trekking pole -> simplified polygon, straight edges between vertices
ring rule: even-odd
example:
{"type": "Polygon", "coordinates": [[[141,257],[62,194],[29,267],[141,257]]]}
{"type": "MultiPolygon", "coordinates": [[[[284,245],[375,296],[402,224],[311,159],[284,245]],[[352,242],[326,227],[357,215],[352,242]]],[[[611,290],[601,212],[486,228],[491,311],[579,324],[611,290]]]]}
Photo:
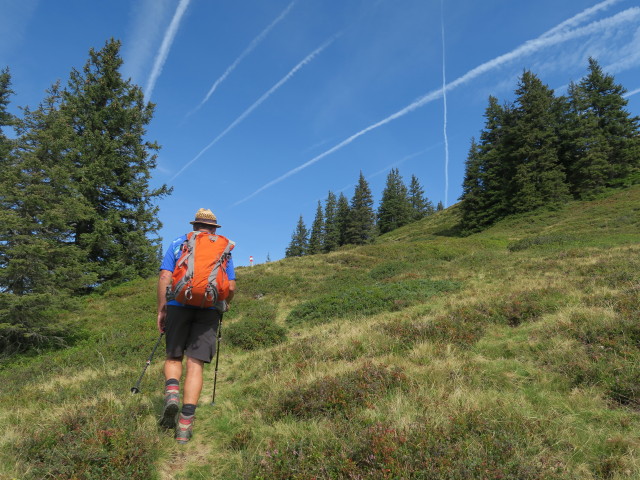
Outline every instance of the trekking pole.
{"type": "Polygon", "coordinates": [[[218,331],[216,347],[216,357],[214,377],[213,392],[211,405],[214,405],[215,401],[216,385],[217,381],[217,377],[219,357],[220,345],[221,335],[222,317],[221,313],[218,327],[218,331]]]}
{"type": "Polygon", "coordinates": [[[131,388],[131,392],[134,394],[140,393],[139,386],[140,388],[140,383],[146,370],[149,366],[154,355],[156,350],[157,349],[164,334],[164,332],[162,332],[159,337],[142,371],[139,378],[134,387],[131,388]]]}

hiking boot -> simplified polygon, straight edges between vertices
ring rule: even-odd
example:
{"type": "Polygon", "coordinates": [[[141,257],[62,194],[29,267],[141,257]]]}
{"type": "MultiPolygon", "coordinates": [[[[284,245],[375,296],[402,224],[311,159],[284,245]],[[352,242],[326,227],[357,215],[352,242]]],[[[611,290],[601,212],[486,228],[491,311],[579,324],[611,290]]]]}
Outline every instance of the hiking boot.
{"type": "Polygon", "coordinates": [[[176,419],[179,409],[179,388],[176,386],[168,386],[165,392],[163,413],[160,421],[160,425],[168,429],[173,429],[176,425],[176,419]]]}
{"type": "Polygon", "coordinates": [[[180,412],[178,424],[176,430],[176,439],[177,443],[182,444],[186,444],[190,440],[192,436],[192,432],[193,424],[195,419],[195,415],[186,416],[181,413],[180,412]]]}

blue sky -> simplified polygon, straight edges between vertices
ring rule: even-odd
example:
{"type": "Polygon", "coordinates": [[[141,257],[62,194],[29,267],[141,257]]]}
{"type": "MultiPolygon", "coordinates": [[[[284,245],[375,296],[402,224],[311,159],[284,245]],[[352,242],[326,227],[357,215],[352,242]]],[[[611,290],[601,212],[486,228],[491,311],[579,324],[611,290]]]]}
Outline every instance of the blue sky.
{"type": "Polygon", "coordinates": [[[235,262],[240,265],[282,258],[300,214],[310,227],[319,199],[323,204],[329,190],[351,197],[360,171],[367,177],[377,207],[390,168],[398,168],[407,183],[415,173],[432,202],[452,205],[459,199],[469,141],[480,132],[489,94],[510,102],[519,76],[529,68],[560,95],[570,81],[577,81],[585,75],[588,56],[593,56],[628,89],[629,111],[640,113],[640,5],[638,0],[403,0],[186,0],[92,1],[0,0],[0,67],[9,66],[13,80],[12,110],[18,114],[18,106],[35,106],[43,99],[45,90],[58,79],[65,83],[72,68],[82,69],[90,48],[100,49],[111,36],[122,41],[123,75],[133,80],[157,106],[147,137],[162,145],[152,183],[173,185],[175,193],[159,202],[163,245],[186,231],[198,207],[212,208],[223,227],[219,232],[236,241],[235,262]]]}

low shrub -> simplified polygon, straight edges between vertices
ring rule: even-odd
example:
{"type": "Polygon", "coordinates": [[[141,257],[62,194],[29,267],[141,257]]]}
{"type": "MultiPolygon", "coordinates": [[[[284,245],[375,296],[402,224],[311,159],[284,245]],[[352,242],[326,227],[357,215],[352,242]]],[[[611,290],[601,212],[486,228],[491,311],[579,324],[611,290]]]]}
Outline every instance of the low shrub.
{"type": "Polygon", "coordinates": [[[238,347],[245,350],[253,350],[278,344],[285,341],[287,337],[287,330],[283,327],[275,323],[272,319],[262,317],[258,318],[246,318],[235,322],[226,327],[225,337],[231,345],[238,347]]]}
{"type": "Polygon", "coordinates": [[[368,362],[356,370],[348,372],[338,376],[326,376],[308,385],[293,386],[278,399],[273,409],[276,418],[288,415],[300,418],[308,418],[316,416],[334,416],[339,414],[348,415],[356,409],[371,403],[376,398],[384,396],[390,389],[405,386],[407,381],[406,377],[399,368],[391,369],[384,365],[378,365],[368,362]]]}
{"type": "Polygon", "coordinates": [[[553,368],[568,377],[573,385],[598,385],[603,388],[607,396],[617,404],[640,408],[640,348],[640,325],[637,320],[637,315],[640,311],[638,298],[626,297],[623,293],[615,309],[619,311],[614,319],[605,322],[598,314],[576,314],[572,316],[570,325],[562,333],[579,342],[582,348],[566,361],[552,362],[553,368]]]}
{"type": "Polygon", "coordinates": [[[529,237],[510,243],[507,247],[508,250],[512,252],[520,251],[536,247],[551,245],[564,245],[575,241],[574,237],[564,234],[550,234],[546,235],[542,235],[529,237]]]}
{"type": "Polygon", "coordinates": [[[157,432],[144,432],[133,418],[139,413],[133,405],[123,411],[116,409],[109,401],[102,401],[90,409],[72,409],[54,424],[45,427],[38,425],[29,427],[36,431],[22,432],[23,438],[14,445],[16,457],[23,472],[22,479],[62,478],[95,479],[112,478],[123,478],[144,480],[155,477],[156,469],[155,462],[158,456],[159,440],[157,432]]]}
{"type": "Polygon", "coordinates": [[[413,279],[395,283],[358,286],[347,288],[339,292],[321,296],[301,304],[292,309],[285,321],[291,325],[306,324],[316,325],[330,321],[336,318],[352,315],[370,316],[385,311],[396,311],[424,300],[440,292],[456,290],[459,286],[456,282],[421,279],[413,279]]]}
{"type": "Polygon", "coordinates": [[[452,412],[447,424],[436,424],[426,417],[401,428],[385,422],[364,425],[338,424],[335,438],[322,442],[300,439],[279,443],[272,441],[268,449],[254,459],[244,478],[277,480],[282,479],[331,478],[378,480],[389,479],[441,479],[474,480],[516,479],[520,480],[563,479],[562,466],[547,458],[548,452],[540,452],[536,455],[528,452],[532,427],[524,418],[514,422],[504,418],[497,420],[486,419],[481,412],[452,412]]]}
{"type": "Polygon", "coordinates": [[[369,276],[375,280],[386,279],[393,277],[410,269],[410,264],[404,261],[392,261],[378,265],[370,270],[369,276]]]}

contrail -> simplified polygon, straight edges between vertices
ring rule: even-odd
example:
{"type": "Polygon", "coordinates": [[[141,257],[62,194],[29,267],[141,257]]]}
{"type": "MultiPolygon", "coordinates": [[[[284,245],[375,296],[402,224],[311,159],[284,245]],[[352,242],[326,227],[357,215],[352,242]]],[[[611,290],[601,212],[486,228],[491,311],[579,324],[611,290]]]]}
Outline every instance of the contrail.
{"type": "Polygon", "coordinates": [[[206,103],[218,87],[248,54],[252,52],[256,47],[280,21],[286,17],[295,4],[297,0],[293,0],[271,24],[269,25],[256,37],[252,41],[244,51],[240,55],[226,70],[221,77],[216,80],[202,101],[189,115],[194,113],[206,103]]]}
{"type": "MultiPolygon", "coordinates": [[[[535,52],[541,49],[615,27],[622,23],[636,20],[640,15],[640,7],[632,7],[615,15],[577,29],[545,37],[540,37],[526,42],[512,51],[497,57],[476,67],[447,85],[445,90],[450,91],[469,82],[477,77],[506,63],[535,52]]],[[[235,206],[245,202],[263,191],[295,174],[349,144],[361,136],[406,115],[439,98],[442,94],[442,88],[426,94],[404,108],[382,120],[352,135],[337,145],[264,185],[245,198],[233,204],[235,206]]]]}
{"type": "Polygon", "coordinates": [[[443,130],[445,150],[445,199],[444,206],[448,207],[449,171],[449,151],[447,133],[447,108],[446,85],[446,71],[445,42],[444,17],[444,7],[443,0],[441,0],[441,21],[442,43],[442,76],[443,82],[442,87],[442,91],[444,110],[444,123],[443,130]]]}
{"type": "Polygon", "coordinates": [[[560,31],[572,28],[578,25],[586,19],[592,16],[601,10],[606,9],[615,4],[620,2],[622,0],[605,0],[581,12],[559,24],[541,35],[541,37],[545,37],[553,35],[560,32],[560,31]]]}
{"type": "Polygon", "coordinates": [[[640,93],[640,88],[630,91],[623,95],[626,99],[627,98],[636,94],[640,93]]]}
{"type": "Polygon", "coordinates": [[[180,0],[178,6],[164,37],[159,51],[156,57],[144,94],[145,100],[149,100],[153,91],[156,82],[161,72],[176,34],[182,17],[184,14],[189,4],[190,0],[180,0]]]}
{"type": "Polygon", "coordinates": [[[311,53],[300,62],[284,77],[273,86],[246,110],[221,133],[211,142],[204,148],[190,161],[181,168],[170,180],[173,181],[177,177],[200,157],[209,149],[242,121],[254,110],[260,105],[285,83],[299,70],[311,61],[334,41],[340,35],[338,34],[332,37],[322,45],[311,53]]]}

